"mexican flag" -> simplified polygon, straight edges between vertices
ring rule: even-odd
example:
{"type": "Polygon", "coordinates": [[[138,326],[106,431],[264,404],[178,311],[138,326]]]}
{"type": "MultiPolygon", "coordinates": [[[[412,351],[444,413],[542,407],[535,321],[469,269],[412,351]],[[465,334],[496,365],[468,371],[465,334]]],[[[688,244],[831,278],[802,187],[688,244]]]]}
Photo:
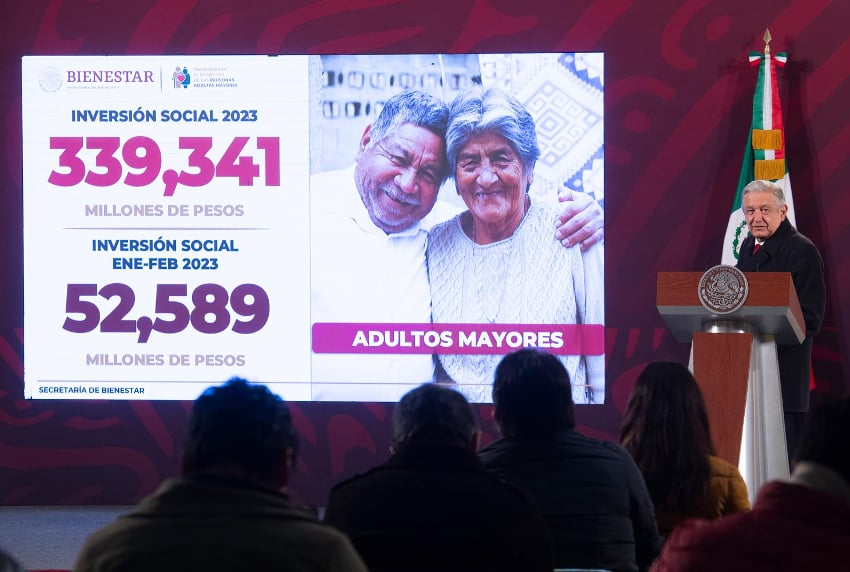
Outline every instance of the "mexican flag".
{"type": "Polygon", "coordinates": [[[783,187],[788,211],[787,216],[792,225],[796,226],[791,186],[786,163],[783,125],[776,72],[778,67],[783,67],[787,60],[786,54],[782,53],[771,55],[769,46],[770,36],[766,32],[765,39],[766,44],[764,54],[751,52],[749,58],[751,65],[760,67],[754,95],[752,123],[748,136],[734,202],[733,203],[723,244],[721,263],[734,266],[738,258],[738,252],[741,244],[748,234],[744,217],[741,209],[743,188],[752,181],[758,179],[774,181],[783,187]]]}

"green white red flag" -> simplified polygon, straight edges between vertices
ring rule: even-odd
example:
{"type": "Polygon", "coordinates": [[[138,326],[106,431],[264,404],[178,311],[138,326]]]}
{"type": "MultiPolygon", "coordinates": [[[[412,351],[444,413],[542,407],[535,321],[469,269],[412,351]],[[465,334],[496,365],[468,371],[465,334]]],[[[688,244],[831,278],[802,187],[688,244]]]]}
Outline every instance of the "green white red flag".
{"type": "Polygon", "coordinates": [[[752,181],[757,179],[770,180],[779,183],[783,188],[788,209],[788,218],[792,225],[796,226],[792,194],[785,153],[785,136],[778,89],[777,68],[783,67],[787,60],[786,53],[771,54],[769,46],[770,34],[765,32],[765,50],[763,54],[754,51],[750,53],[749,60],[752,66],[759,66],[759,71],[754,95],[752,123],[749,130],[735,198],[732,207],[724,240],[721,260],[722,264],[735,265],[741,244],[748,234],[741,206],[742,202],[741,195],[743,188],[752,181]]]}

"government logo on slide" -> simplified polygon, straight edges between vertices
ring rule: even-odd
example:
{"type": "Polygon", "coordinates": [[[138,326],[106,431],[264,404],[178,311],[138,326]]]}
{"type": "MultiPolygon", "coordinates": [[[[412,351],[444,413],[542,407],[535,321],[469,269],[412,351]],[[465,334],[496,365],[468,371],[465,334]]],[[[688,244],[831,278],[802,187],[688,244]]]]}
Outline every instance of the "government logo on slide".
{"type": "Polygon", "coordinates": [[[50,93],[58,91],[61,87],[63,82],[62,72],[58,69],[54,67],[49,67],[42,70],[39,77],[39,84],[42,90],[50,93]]]}
{"type": "Polygon", "coordinates": [[[191,82],[190,74],[186,66],[183,67],[177,66],[174,71],[172,75],[173,82],[175,90],[181,88],[185,89],[188,88],[191,82]]]}

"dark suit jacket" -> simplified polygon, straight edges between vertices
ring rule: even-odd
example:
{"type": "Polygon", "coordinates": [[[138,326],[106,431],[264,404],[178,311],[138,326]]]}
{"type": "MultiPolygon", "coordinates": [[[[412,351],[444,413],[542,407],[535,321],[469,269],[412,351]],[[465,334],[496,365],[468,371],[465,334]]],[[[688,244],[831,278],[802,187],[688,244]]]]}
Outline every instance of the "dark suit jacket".
{"type": "Polygon", "coordinates": [[[767,239],[757,253],[753,254],[755,239],[751,234],[743,241],[736,267],[744,272],[791,272],[806,324],[806,337],[803,344],[777,345],[783,408],[785,412],[804,412],[808,410],[811,355],[814,335],[820,330],[824,318],[826,298],[823,263],[820,253],[810,240],[798,232],[786,218],[779,226],[772,236],[767,239]]]}
{"type": "Polygon", "coordinates": [[[366,568],[347,538],[340,532],[318,522],[314,515],[295,506],[286,495],[246,479],[196,474],[192,477],[167,480],[151,495],[144,499],[128,513],[95,532],[86,540],[74,567],[74,572],[179,572],[192,571],[215,572],[284,570],[294,572],[365,572],[366,568]]]}
{"type": "Polygon", "coordinates": [[[499,477],[524,489],[536,500],[550,531],[554,553],[554,565],[559,568],[597,568],[619,571],[646,570],[657,555],[661,544],[657,528],[653,504],[640,471],[627,451],[621,446],[587,437],[574,430],[566,429],[547,439],[524,441],[512,438],[503,438],[483,448],[479,454],[486,468],[499,477]]]}
{"type": "Polygon", "coordinates": [[[438,443],[409,443],[381,466],[339,484],[332,489],[324,521],[347,534],[372,572],[387,571],[473,571],[552,572],[551,550],[544,524],[534,504],[524,493],[488,474],[472,450],[438,443]]]}

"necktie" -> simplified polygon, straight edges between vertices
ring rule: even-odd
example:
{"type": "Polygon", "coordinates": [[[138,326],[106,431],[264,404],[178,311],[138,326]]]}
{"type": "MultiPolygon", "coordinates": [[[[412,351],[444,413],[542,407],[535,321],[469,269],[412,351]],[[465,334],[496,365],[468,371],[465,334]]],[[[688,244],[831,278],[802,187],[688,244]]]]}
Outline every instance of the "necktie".
{"type": "Polygon", "coordinates": [[[754,255],[758,252],[762,245],[759,243],[754,244],[753,253],[754,255]]]}

